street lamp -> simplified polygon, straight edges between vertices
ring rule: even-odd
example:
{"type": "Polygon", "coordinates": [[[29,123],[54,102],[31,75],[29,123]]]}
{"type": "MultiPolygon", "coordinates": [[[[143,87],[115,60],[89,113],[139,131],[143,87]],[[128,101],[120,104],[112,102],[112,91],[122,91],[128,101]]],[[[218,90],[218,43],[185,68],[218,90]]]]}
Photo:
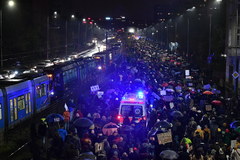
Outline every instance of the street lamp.
{"type": "Polygon", "coordinates": [[[14,7],[15,6],[15,2],[13,0],[9,0],[8,3],[9,8],[10,7],[14,7]]]}
{"type": "MultiPolygon", "coordinates": [[[[187,17],[187,55],[189,58],[189,36],[190,24],[189,17],[187,17]]],[[[194,5],[192,8],[187,10],[187,12],[193,12],[196,8],[194,5]]]]}
{"type": "MultiPolygon", "coordinates": [[[[0,19],[1,17],[0,23],[1,29],[0,33],[1,31],[1,57],[0,55],[1,61],[1,66],[0,67],[3,67],[3,33],[2,35],[3,31],[2,33],[3,27],[2,23],[3,25],[3,12],[1,7],[0,14],[0,19]]],[[[9,0],[7,5],[8,5],[9,8],[13,8],[15,6],[15,2],[13,0],[9,0]]]]}

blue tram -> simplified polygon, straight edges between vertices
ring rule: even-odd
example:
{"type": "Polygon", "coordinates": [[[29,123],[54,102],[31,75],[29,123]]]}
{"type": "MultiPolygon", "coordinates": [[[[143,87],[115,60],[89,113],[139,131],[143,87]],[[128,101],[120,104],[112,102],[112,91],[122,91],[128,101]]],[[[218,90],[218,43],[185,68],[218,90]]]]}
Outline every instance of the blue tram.
{"type": "Polygon", "coordinates": [[[99,64],[108,67],[114,59],[115,55],[109,52],[105,52],[98,54],[94,55],[93,58],[81,58],[71,61],[45,68],[43,73],[28,74],[24,74],[13,79],[8,79],[0,80],[0,135],[2,130],[7,130],[13,127],[20,122],[28,118],[35,113],[39,112],[44,109],[50,104],[52,98],[53,96],[55,100],[76,90],[81,88],[88,87],[86,84],[90,84],[97,80],[96,76],[97,68],[99,64]],[[95,57],[99,56],[101,60],[100,61],[95,57]]]}
{"type": "Polygon", "coordinates": [[[51,93],[55,93],[53,95],[53,99],[57,99],[62,96],[67,95],[74,89],[76,89],[83,85],[86,81],[90,81],[93,79],[94,73],[96,70],[96,61],[92,59],[81,59],[57,65],[51,67],[45,68],[44,72],[50,77],[50,87],[51,93]]]}
{"type": "Polygon", "coordinates": [[[46,75],[40,76],[38,75],[30,76],[29,75],[25,77],[17,77],[14,79],[1,80],[0,83],[0,130],[11,128],[16,124],[29,117],[35,112],[38,112],[45,108],[49,103],[49,97],[48,93],[49,93],[48,89],[49,85],[49,79],[46,75]]]}

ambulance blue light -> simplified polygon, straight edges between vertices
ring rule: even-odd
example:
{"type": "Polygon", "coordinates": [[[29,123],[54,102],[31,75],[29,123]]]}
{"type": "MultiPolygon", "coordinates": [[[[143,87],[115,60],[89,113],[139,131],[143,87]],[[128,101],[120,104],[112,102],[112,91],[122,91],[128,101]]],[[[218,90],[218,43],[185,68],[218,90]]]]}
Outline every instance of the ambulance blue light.
{"type": "Polygon", "coordinates": [[[138,94],[137,94],[139,99],[143,99],[144,97],[144,96],[143,92],[138,92],[138,94]]]}

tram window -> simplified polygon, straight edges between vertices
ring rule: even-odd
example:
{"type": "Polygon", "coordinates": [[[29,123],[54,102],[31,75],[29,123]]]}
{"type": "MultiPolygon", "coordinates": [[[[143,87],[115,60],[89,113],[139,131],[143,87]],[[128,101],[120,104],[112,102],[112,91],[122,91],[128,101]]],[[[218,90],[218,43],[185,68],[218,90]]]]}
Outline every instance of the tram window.
{"type": "Polygon", "coordinates": [[[21,110],[25,109],[25,102],[24,95],[20,96],[19,96],[17,100],[18,100],[18,109],[21,110]]]}
{"type": "Polygon", "coordinates": [[[10,103],[10,117],[11,123],[14,119],[14,115],[13,104],[13,100],[11,98],[10,103]]]}
{"type": "Polygon", "coordinates": [[[2,104],[0,102],[0,120],[2,120],[2,104]]]}
{"type": "Polygon", "coordinates": [[[25,98],[26,110],[26,114],[30,113],[29,112],[28,103],[28,98],[27,94],[25,94],[25,98]]]}
{"type": "Polygon", "coordinates": [[[18,115],[17,104],[17,100],[18,99],[14,98],[14,120],[17,120],[18,119],[18,115]]]}
{"type": "Polygon", "coordinates": [[[37,87],[37,97],[39,98],[45,96],[47,94],[46,91],[47,85],[46,84],[42,84],[38,86],[37,87]]]}
{"type": "Polygon", "coordinates": [[[32,112],[31,103],[31,96],[29,92],[28,95],[28,102],[29,112],[32,112]]]}

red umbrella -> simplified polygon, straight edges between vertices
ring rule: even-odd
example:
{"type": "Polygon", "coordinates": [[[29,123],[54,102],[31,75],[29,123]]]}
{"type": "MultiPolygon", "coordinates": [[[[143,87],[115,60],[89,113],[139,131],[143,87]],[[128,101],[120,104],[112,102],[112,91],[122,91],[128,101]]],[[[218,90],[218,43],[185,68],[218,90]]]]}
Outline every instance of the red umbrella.
{"type": "Polygon", "coordinates": [[[170,84],[167,83],[164,83],[163,82],[162,87],[166,87],[170,84]]]}
{"type": "Polygon", "coordinates": [[[210,91],[204,91],[203,94],[210,95],[212,95],[214,93],[210,91]]]}
{"type": "Polygon", "coordinates": [[[218,100],[214,100],[210,103],[217,105],[221,105],[222,103],[222,102],[218,100]]]}

